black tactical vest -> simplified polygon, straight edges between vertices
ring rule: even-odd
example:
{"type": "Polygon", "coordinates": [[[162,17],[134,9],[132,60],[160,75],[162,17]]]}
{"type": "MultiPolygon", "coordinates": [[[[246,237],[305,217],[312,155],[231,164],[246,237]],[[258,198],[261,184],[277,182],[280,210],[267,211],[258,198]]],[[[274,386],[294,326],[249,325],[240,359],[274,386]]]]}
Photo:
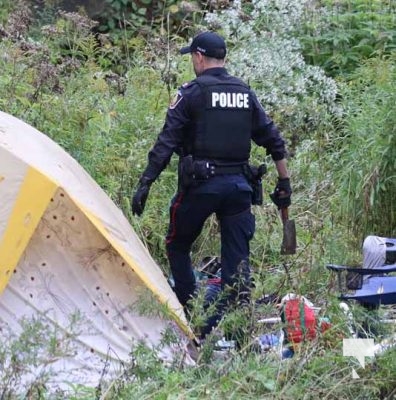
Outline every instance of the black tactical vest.
{"type": "Polygon", "coordinates": [[[210,75],[204,75],[195,79],[202,89],[204,97],[203,108],[198,114],[200,118],[203,118],[203,123],[198,125],[201,127],[195,133],[193,141],[193,154],[195,158],[206,159],[213,159],[228,162],[244,162],[249,159],[251,144],[252,114],[252,101],[250,91],[248,86],[239,80],[230,76],[228,80],[222,80],[210,75]]]}

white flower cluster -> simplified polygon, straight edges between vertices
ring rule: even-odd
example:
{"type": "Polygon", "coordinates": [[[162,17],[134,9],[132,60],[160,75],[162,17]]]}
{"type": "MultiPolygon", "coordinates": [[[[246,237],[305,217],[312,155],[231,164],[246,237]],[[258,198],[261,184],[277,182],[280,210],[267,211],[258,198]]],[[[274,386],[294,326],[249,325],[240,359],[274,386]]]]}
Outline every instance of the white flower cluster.
{"type": "Polygon", "coordinates": [[[277,32],[279,34],[290,32],[299,24],[303,16],[307,0],[252,0],[253,9],[252,14],[252,19],[257,22],[259,21],[264,24],[265,24],[267,29],[273,32],[277,32]]]}
{"type": "Polygon", "coordinates": [[[260,100],[267,111],[271,113],[276,112],[291,117],[295,116],[297,125],[303,122],[296,119],[306,118],[306,111],[315,113],[323,111],[323,106],[329,111],[336,110],[335,103],[337,88],[336,82],[325,75],[324,71],[318,67],[307,65],[302,55],[300,43],[296,37],[301,23],[306,16],[305,11],[307,0],[251,0],[251,10],[248,15],[244,11],[240,1],[235,1],[232,8],[208,14],[206,18],[207,24],[213,29],[221,29],[232,48],[231,55],[227,65],[230,72],[249,82],[255,90],[260,100]]]}

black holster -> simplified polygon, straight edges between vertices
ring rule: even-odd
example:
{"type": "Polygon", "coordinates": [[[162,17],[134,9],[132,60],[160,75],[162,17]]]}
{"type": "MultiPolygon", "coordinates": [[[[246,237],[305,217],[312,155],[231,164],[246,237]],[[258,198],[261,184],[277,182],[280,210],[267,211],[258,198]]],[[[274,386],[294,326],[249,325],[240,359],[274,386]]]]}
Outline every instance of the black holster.
{"type": "Polygon", "coordinates": [[[208,161],[204,160],[194,160],[192,155],[186,155],[188,156],[181,157],[179,163],[179,190],[186,190],[195,183],[206,180],[214,176],[216,167],[208,161]]]}
{"type": "Polygon", "coordinates": [[[263,196],[262,177],[267,171],[265,163],[257,167],[252,165],[247,165],[244,169],[244,174],[252,188],[252,205],[263,205],[263,196]]]}
{"type": "Polygon", "coordinates": [[[181,191],[185,190],[191,186],[194,180],[194,161],[192,155],[188,155],[180,158],[178,166],[178,190],[181,191]]]}

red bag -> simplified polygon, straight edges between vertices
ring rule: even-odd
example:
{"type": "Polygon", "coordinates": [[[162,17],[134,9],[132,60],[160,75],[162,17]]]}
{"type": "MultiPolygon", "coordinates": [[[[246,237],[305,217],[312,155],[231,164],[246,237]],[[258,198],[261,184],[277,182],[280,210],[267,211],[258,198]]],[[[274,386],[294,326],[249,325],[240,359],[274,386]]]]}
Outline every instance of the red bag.
{"type": "Polygon", "coordinates": [[[285,324],[285,332],[286,340],[291,343],[299,343],[305,340],[313,340],[316,336],[316,328],[317,320],[313,308],[306,304],[303,299],[293,298],[295,299],[289,299],[284,302],[281,313],[282,320],[285,324]]]}

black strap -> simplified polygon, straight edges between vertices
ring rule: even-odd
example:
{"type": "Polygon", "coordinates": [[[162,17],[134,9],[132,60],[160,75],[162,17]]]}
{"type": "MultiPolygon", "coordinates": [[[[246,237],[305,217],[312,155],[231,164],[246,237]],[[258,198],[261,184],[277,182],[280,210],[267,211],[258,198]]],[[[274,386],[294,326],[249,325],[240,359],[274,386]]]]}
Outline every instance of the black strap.
{"type": "Polygon", "coordinates": [[[244,172],[243,165],[229,165],[231,166],[223,165],[215,165],[214,168],[214,173],[215,175],[228,174],[237,174],[242,173],[244,172]]]}

